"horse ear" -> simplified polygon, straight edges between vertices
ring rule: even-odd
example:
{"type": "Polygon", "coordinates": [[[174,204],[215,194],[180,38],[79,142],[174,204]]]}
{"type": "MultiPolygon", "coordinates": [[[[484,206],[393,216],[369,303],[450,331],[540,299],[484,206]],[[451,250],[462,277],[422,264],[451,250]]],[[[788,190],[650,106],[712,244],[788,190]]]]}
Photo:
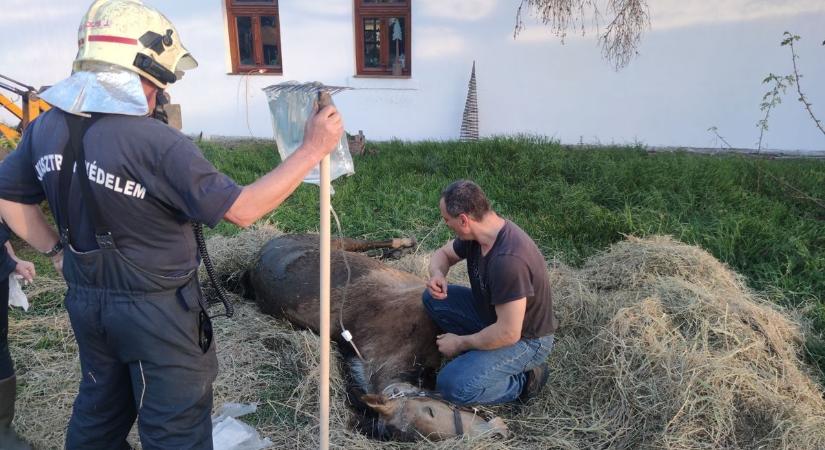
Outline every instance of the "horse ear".
{"type": "Polygon", "coordinates": [[[383,395],[377,394],[366,394],[361,396],[361,400],[369,406],[373,408],[382,405],[386,403],[386,399],[383,395]]]}
{"type": "Polygon", "coordinates": [[[395,410],[394,402],[388,402],[386,397],[382,395],[378,394],[366,394],[361,396],[361,400],[371,408],[380,414],[389,415],[395,410]]]}

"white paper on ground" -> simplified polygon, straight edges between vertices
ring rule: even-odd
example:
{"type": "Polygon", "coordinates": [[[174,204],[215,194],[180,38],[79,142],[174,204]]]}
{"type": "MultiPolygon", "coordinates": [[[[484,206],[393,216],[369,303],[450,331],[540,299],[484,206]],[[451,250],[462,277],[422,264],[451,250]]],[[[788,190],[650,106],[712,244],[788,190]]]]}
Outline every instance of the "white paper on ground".
{"type": "Polygon", "coordinates": [[[235,419],[236,418],[256,411],[256,405],[250,404],[227,403],[223,405],[212,419],[213,430],[212,432],[214,450],[259,450],[268,448],[273,445],[269,438],[261,439],[257,431],[253,427],[235,419]]]}
{"type": "Polygon", "coordinates": [[[23,292],[20,283],[21,276],[13,273],[9,277],[9,305],[19,307],[27,311],[30,306],[27,297],[23,292]]]}

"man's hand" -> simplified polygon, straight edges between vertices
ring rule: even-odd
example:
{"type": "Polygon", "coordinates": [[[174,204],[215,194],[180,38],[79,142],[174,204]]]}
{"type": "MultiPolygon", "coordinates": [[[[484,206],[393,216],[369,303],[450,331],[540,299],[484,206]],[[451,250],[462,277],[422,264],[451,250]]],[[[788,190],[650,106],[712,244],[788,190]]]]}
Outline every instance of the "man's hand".
{"type": "Polygon", "coordinates": [[[455,254],[453,248],[453,239],[435,251],[431,256],[428,270],[430,277],[426,285],[429,293],[434,299],[441,300],[446,299],[448,284],[446,278],[450,268],[452,266],[462,259],[455,254]]]}
{"type": "Polygon", "coordinates": [[[440,352],[448,357],[453,357],[465,352],[475,350],[493,350],[513,345],[518,342],[521,336],[522,325],[526,309],[526,297],[495,306],[497,321],[476,333],[459,336],[451,333],[447,333],[437,336],[436,344],[440,352]]]}
{"type": "Polygon", "coordinates": [[[429,279],[426,285],[428,290],[430,294],[434,299],[441,300],[445,299],[447,296],[447,288],[448,284],[446,279],[443,275],[437,274],[429,279]]]}
{"type": "Polygon", "coordinates": [[[23,278],[25,282],[31,282],[36,275],[35,267],[33,263],[15,258],[17,264],[14,272],[19,275],[23,278]]]}
{"type": "Polygon", "coordinates": [[[329,153],[335,149],[343,134],[344,130],[341,116],[332,104],[321,109],[308,120],[306,124],[303,145],[310,148],[314,151],[324,155],[329,153]]]}
{"type": "Polygon", "coordinates": [[[436,343],[440,352],[447,357],[451,358],[465,351],[463,339],[462,337],[451,333],[446,333],[437,336],[436,343]]]}

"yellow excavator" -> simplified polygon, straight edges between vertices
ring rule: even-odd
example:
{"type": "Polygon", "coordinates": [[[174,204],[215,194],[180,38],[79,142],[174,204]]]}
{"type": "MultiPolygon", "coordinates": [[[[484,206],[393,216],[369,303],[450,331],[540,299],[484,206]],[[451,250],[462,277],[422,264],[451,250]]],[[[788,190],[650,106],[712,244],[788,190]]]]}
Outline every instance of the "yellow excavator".
{"type": "Polygon", "coordinates": [[[11,141],[18,140],[23,131],[33,120],[42,113],[50,109],[50,105],[38,97],[38,91],[31,86],[26,85],[1,74],[0,76],[0,105],[7,110],[21,122],[15,127],[10,126],[0,122],[0,135],[5,138],[11,141]],[[11,98],[3,94],[2,89],[20,97],[22,105],[18,106],[11,98]]]}

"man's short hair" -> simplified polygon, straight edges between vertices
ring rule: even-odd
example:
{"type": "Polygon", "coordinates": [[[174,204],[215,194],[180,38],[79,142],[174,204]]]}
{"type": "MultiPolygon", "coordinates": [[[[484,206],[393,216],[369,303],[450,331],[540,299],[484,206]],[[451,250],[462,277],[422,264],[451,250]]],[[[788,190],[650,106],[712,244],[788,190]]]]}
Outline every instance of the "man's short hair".
{"type": "Polygon", "coordinates": [[[456,217],[461,214],[466,214],[476,220],[482,220],[485,215],[491,210],[489,201],[481,188],[476,184],[469,180],[458,180],[447,186],[441,193],[441,199],[444,200],[446,212],[452,217],[456,217]]]}

